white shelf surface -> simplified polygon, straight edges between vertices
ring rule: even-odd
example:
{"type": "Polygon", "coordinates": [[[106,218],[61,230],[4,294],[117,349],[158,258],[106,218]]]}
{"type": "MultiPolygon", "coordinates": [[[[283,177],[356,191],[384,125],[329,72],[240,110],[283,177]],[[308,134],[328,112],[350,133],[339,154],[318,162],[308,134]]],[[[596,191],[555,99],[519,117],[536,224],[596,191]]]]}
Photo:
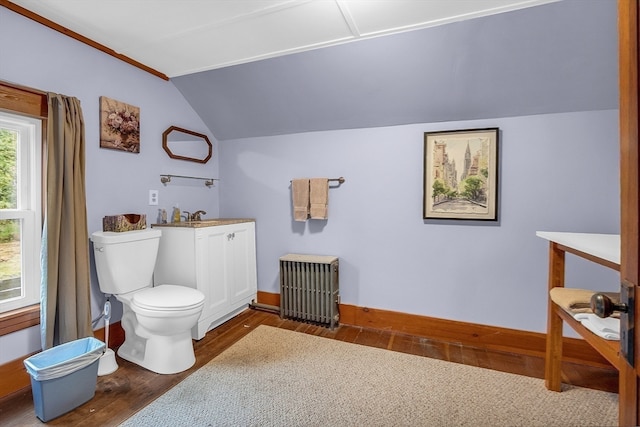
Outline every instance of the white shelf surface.
{"type": "Polygon", "coordinates": [[[614,234],[575,233],[571,232],[557,232],[537,231],[536,235],[541,238],[548,240],[593,256],[620,265],[620,234],[614,234]]]}

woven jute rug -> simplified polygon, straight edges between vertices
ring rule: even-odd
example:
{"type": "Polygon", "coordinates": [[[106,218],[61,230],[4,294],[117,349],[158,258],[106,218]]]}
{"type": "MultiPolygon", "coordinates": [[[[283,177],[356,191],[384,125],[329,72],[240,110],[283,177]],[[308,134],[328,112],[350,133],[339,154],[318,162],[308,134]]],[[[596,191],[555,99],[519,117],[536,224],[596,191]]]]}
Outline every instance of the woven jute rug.
{"type": "Polygon", "coordinates": [[[618,394],[564,385],[562,393],[547,391],[543,380],[359,345],[261,325],[228,349],[122,424],[126,426],[435,426],[616,426],[618,413],[618,394]]]}

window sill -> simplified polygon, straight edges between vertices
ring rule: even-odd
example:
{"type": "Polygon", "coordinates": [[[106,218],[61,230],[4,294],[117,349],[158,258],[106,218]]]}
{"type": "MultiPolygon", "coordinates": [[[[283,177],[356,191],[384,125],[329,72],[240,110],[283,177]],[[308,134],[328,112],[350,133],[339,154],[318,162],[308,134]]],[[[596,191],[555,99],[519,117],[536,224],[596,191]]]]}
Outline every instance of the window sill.
{"type": "Polygon", "coordinates": [[[0,314],[0,336],[2,336],[40,324],[40,304],[36,304],[34,305],[14,310],[0,314]]]}

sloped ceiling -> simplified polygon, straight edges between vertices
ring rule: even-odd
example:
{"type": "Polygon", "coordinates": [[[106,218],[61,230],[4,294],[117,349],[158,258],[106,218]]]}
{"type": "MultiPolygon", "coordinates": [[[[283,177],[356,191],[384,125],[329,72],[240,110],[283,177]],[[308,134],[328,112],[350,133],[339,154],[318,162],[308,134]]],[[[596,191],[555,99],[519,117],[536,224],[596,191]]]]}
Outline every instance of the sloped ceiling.
{"type": "Polygon", "coordinates": [[[357,40],[524,8],[559,0],[216,0],[12,0],[10,1],[171,77],[179,76],[357,40]]]}
{"type": "Polygon", "coordinates": [[[615,1],[564,0],[558,2],[460,22],[376,38],[178,77],[172,80],[219,140],[324,130],[375,127],[415,123],[427,123],[618,108],[617,7],[615,1]]]}
{"type": "Polygon", "coordinates": [[[618,108],[616,2],[612,0],[311,0],[127,0],[108,1],[88,0],[14,0],[15,3],[166,74],[185,97],[218,140],[225,140],[302,132],[478,119],[586,110],[618,108]]]}

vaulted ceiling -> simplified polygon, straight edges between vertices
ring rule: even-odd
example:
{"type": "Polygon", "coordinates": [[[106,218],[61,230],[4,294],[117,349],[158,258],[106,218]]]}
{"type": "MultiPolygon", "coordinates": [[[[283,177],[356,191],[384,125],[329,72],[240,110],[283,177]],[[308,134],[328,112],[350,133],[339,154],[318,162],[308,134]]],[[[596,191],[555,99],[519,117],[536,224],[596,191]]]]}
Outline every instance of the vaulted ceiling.
{"type": "Polygon", "coordinates": [[[10,0],[19,5],[171,77],[179,76],[366,38],[426,27],[534,6],[558,0],[269,0],[50,0],[10,0]]]}
{"type": "Polygon", "coordinates": [[[179,77],[171,79],[219,140],[314,131],[375,127],[422,123],[450,122],[567,112],[618,109],[617,10],[616,1],[563,0],[559,2],[433,27],[319,49],[179,77]]]}
{"type": "Polygon", "coordinates": [[[101,0],[13,0],[17,4],[168,75],[218,140],[313,131],[508,117],[512,116],[618,108],[616,2],[612,0],[515,1],[511,0],[185,0],[101,0]]]}

